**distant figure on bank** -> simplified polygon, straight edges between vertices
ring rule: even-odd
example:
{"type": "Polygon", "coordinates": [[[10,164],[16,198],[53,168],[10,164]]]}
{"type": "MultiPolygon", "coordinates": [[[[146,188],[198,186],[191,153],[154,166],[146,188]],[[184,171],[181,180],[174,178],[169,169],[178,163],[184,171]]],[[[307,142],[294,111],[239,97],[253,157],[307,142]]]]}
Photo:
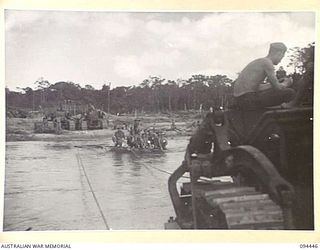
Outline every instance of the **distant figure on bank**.
{"type": "Polygon", "coordinates": [[[133,126],[133,130],[134,134],[139,134],[141,130],[140,125],[140,119],[135,119],[134,122],[133,126]]]}
{"type": "Polygon", "coordinates": [[[234,95],[237,107],[247,109],[254,109],[273,106],[282,105],[285,107],[284,103],[288,103],[294,99],[295,95],[295,91],[289,87],[292,85],[292,78],[283,78],[281,82],[277,79],[274,66],[280,63],[285,54],[287,47],[282,43],[271,43],[268,55],[265,57],[254,60],[245,67],[240,74],[234,85],[234,95]],[[267,78],[267,83],[264,82],[267,78]]]}
{"type": "Polygon", "coordinates": [[[171,121],[171,128],[169,129],[174,130],[176,129],[175,121],[173,118],[171,121]]]}

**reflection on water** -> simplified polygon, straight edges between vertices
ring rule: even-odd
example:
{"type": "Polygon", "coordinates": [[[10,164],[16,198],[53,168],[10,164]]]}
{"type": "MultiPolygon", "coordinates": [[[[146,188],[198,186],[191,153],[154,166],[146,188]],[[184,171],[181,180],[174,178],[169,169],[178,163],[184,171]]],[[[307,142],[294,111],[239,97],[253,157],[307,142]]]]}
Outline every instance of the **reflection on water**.
{"type": "Polygon", "coordinates": [[[103,140],[86,142],[80,141],[64,142],[8,142],[6,146],[6,156],[4,222],[3,226],[5,231],[30,229],[35,230],[104,230],[106,226],[103,221],[102,216],[94,199],[84,172],[85,171],[100,206],[110,228],[115,229],[163,229],[164,222],[174,214],[167,188],[168,172],[174,171],[182,161],[184,152],[187,142],[187,138],[178,138],[170,141],[169,148],[165,154],[140,154],[112,152],[107,147],[95,146],[103,144],[103,140]]]}

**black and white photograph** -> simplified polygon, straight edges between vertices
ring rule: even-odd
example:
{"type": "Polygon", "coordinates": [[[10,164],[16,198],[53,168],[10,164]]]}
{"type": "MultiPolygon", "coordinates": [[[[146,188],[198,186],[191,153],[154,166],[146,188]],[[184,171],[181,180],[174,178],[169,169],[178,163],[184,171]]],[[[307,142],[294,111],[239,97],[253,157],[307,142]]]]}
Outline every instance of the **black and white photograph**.
{"type": "Polygon", "coordinates": [[[315,230],[313,119],[316,11],[224,11],[153,11],[33,10],[6,9],[4,13],[5,87],[5,156],[3,207],[3,232],[25,231],[138,230],[315,230]]]}

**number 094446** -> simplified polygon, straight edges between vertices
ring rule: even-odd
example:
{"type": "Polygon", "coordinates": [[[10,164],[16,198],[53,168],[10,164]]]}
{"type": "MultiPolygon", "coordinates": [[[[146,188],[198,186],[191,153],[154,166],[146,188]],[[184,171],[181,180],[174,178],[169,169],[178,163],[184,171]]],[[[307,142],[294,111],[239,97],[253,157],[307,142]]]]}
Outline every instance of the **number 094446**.
{"type": "Polygon", "coordinates": [[[300,248],[305,249],[311,249],[309,248],[317,249],[318,248],[318,244],[300,244],[300,248]]]}

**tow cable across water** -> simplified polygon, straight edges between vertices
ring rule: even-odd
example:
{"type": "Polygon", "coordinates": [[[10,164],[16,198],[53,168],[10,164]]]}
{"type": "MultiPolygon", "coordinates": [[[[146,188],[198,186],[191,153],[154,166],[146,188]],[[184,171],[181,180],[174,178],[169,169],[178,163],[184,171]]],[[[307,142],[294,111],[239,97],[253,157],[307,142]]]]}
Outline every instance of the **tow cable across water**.
{"type": "MultiPolygon", "coordinates": [[[[174,172],[170,172],[159,168],[151,165],[149,167],[148,165],[144,163],[139,163],[143,166],[148,169],[150,169],[151,168],[160,172],[162,172],[166,174],[172,175],[173,173],[174,172]]],[[[129,152],[133,153],[133,154],[137,159],[141,159],[142,157],[143,156],[139,155],[132,150],[129,152]]],[[[181,178],[190,179],[190,177],[186,176],[181,176],[181,178]]]]}
{"type": "MultiPolygon", "coordinates": [[[[164,173],[171,175],[173,173],[153,166],[146,166],[146,164],[142,163],[139,164],[143,165],[148,168],[152,168],[164,173]]],[[[131,151],[136,158],[141,159],[142,157],[138,155],[132,150],[131,151]]]]}
{"type": "Polygon", "coordinates": [[[87,174],[81,158],[80,155],[79,150],[77,150],[76,157],[77,157],[78,165],[81,166],[82,169],[86,178],[88,184],[91,192],[92,194],[99,211],[104,223],[107,230],[109,230],[110,229],[107,222],[97,198],[95,194],[90,181],[87,174]]]}
{"type": "MultiPolygon", "coordinates": [[[[150,170],[151,169],[157,170],[157,171],[165,173],[171,175],[174,173],[172,172],[170,172],[159,168],[151,165],[149,167],[148,165],[144,163],[140,163],[141,165],[150,170]]],[[[129,152],[132,152],[134,156],[138,159],[141,159],[142,157],[143,156],[139,155],[132,150],[129,152]]],[[[201,178],[201,177],[198,179],[204,182],[210,183],[211,182],[210,180],[206,178],[201,178]]],[[[190,176],[184,176],[184,175],[179,178],[189,179],[190,181],[190,176]]]]}

